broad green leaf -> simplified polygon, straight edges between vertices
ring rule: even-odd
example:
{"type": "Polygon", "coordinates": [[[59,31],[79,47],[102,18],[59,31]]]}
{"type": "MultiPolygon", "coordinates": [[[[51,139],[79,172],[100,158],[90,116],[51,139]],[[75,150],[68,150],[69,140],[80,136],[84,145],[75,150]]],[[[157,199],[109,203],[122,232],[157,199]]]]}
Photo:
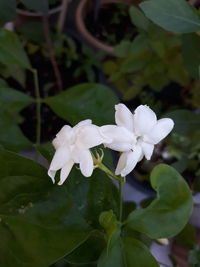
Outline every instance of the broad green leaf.
{"type": "Polygon", "coordinates": [[[48,13],[48,7],[49,9],[48,0],[21,0],[22,3],[28,8],[34,11],[39,12],[46,14],[48,13]]]}
{"type": "Polygon", "coordinates": [[[182,36],[182,48],[183,58],[186,66],[189,72],[192,76],[194,78],[197,80],[200,80],[200,49],[199,51],[200,43],[200,36],[196,34],[186,34],[182,36]]]}
{"type": "Polygon", "coordinates": [[[94,232],[96,233],[92,234],[91,235],[88,239],[87,239],[85,243],[84,243],[67,256],[66,255],[65,259],[68,263],[75,264],[83,266],[83,264],[88,264],[90,266],[91,263],[96,263],[99,257],[106,245],[105,242],[104,235],[99,233],[94,232]]]}
{"type": "Polygon", "coordinates": [[[23,68],[16,66],[8,66],[7,64],[5,71],[8,76],[9,77],[13,77],[24,89],[26,86],[26,70],[23,68]]]}
{"type": "Polygon", "coordinates": [[[0,25],[3,26],[6,22],[13,21],[15,17],[16,13],[16,0],[0,0],[0,25]]]}
{"type": "Polygon", "coordinates": [[[7,83],[4,79],[0,78],[0,87],[8,88],[9,87],[7,83]]]}
{"type": "Polygon", "coordinates": [[[149,0],[144,2],[140,4],[141,9],[142,9],[147,17],[160,26],[166,30],[174,32],[182,33],[186,33],[195,32],[200,30],[200,16],[194,8],[185,0],[149,0]]]}
{"type": "Polygon", "coordinates": [[[74,125],[82,120],[88,119],[92,119],[93,123],[101,125],[104,124],[109,124],[114,122],[114,104],[118,103],[118,99],[111,89],[105,86],[99,84],[91,83],[85,83],[73,87],[68,89],[62,93],[58,95],[45,99],[45,101],[56,114],[69,122],[74,125]]]}
{"type": "Polygon", "coordinates": [[[19,112],[20,110],[33,102],[33,99],[29,96],[17,90],[10,88],[4,87],[0,87],[0,106],[1,104],[0,114],[4,113],[2,112],[8,112],[6,113],[13,114],[19,112]]]}
{"type": "Polygon", "coordinates": [[[109,179],[97,171],[89,180],[82,176],[80,172],[74,168],[68,179],[63,186],[53,185],[50,178],[47,175],[47,170],[33,161],[26,159],[15,154],[1,149],[0,152],[0,231],[1,235],[0,250],[0,266],[11,266],[22,267],[33,267],[37,266],[46,267],[75,250],[89,238],[91,234],[95,233],[100,226],[98,222],[98,216],[103,210],[110,209],[117,210],[117,191],[109,179]]]}
{"type": "Polygon", "coordinates": [[[23,93],[13,89],[12,88],[0,87],[0,107],[1,105],[0,114],[0,126],[1,130],[0,139],[0,143],[6,148],[13,151],[19,151],[31,146],[31,142],[25,137],[20,129],[17,125],[17,124],[21,122],[22,118],[19,115],[20,110],[27,106],[33,102],[32,98],[28,96],[23,93]]]}
{"type": "Polygon", "coordinates": [[[141,11],[137,8],[133,6],[131,6],[129,10],[129,14],[131,19],[131,22],[135,25],[136,25],[137,28],[140,29],[147,31],[149,26],[149,21],[141,11]]]}
{"type": "Polygon", "coordinates": [[[169,113],[165,114],[165,116],[170,118],[174,120],[175,124],[173,131],[177,133],[185,135],[194,133],[196,131],[200,129],[200,114],[192,112],[193,111],[187,110],[176,110],[169,113]]]}
{"type": "Polygon", "coordinates": [[[151,174],[151,184],[153,188],[157,191],[157,197],[147,208],[133,211],[129,216],[127,222],[129,227],[137,231],[144,233],[151,238],[157,239],[158,238],[165,238],[174,236],[182,230],[186,224],[191,214],[193,204],[191,192],[187,184],[179,173],[173,168],[165,164],[160,164],[154,168],[151,174]]]}
{"type": "Polygon", "coordinates": [[[104,250],[98,262],[98,267],[112,267],[110,266],[119,267],[152,267],[157,267],[159,266],[156,261],[150,253],[148,249],[144,244],[137,240],[129,238],[123,238],[118,240],[108,254],[106,250],[104,250]]]}
{"type": "Polygon", "coordinates": [[[1,29],[0,32],[0,62],[5,65],[23,67],[21,68],[31,69],[31,66],[28,58],[23,48],[17,35],[13,32],[3,29],[1,29]]]}
{"type": "Polygon", "coordinates": [[[7,149],[18,152],[23,150],[31,146],[32,144],[24,135],[19,127],[15,124],[9,120],[8,121],[6,117],[1,117],[0,115],[0,126],[1,130],[0,139],[0,144],[7,149]]]}

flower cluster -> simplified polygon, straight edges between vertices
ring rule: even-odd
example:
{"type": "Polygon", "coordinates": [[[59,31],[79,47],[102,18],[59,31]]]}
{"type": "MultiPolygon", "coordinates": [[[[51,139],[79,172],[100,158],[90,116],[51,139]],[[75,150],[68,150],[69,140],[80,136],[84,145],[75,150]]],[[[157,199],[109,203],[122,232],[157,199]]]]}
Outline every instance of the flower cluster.
{"type": "Polygon", "coordinates": [[[146,105],[141,105],[135,110],[133,114],[130,111],[124,104],[119,104],[115,106],[115,117],[116,125],[107,125],[99,127],[93,124],[91,120],[86,120],[79,123],[75,126],[73,128],[67,125],[62,128],[53,141],[53,144],[56,150],[55,154],[49,168],[48,174],[54,182],[55,175],[57,170],[61,169],[59,185],[63,184],[63,183],[68,176],[72,168],[75,163],[79,164],[80,169],[83,175],[87,177],[91,176],[94,168],[92,156],[89,149],[104,143],[104,146],[116,151],[122,152],[117,165],[115,172],[116,175],[126,176],[128,174],[133,170],[138,162],[144,157],[149,161],[153,153],[154,146],[169,134],[173,128],[174,124],[172,120],[168,118],[157,120],[156,114],[146,105]]]}

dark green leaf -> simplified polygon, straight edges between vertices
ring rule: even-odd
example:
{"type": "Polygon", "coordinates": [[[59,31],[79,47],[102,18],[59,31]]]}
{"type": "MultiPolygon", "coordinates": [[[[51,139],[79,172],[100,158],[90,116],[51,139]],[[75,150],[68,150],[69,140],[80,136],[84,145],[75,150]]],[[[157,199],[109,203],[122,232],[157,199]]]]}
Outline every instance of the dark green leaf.
{"type": "Polygon", "coordinates": [[[93,233],[88,239],[88,240],[79,247],[72,252],[72,253],[65,257],[65,260],[70,263],[75,264],[80,264],[81,266],[84,264],[89,264],[94,263],[98,260],[99,256],[102,252],[106,245],[105,242],[104,236],[97,233],[93,233]]]}
{"type": "Polygon", "coordinates": [[[137,28],[140,29],[147,31],[149,26],[149,21],[141,11],[137,8],[133,6],[131,6],[129,10],[129,14],[131,18],[131,22],[135,25],[136,25],[137,28]]]}
{"type": "Polygon", "coordinates": [[[177,235],[175,239],[176,239],[176,241],[184,246],[185,246],[190,249],[193,248],[193,247],[196,242],[196,232],[195,228],[191,224],[187,224],[181,232],[177,235]]]}
{"type": "Polygon", "coordinates": [[[5,24],[6,22],[13,21],[15,17],[16,13],[16,0],[0,0],[0,24],[1,26],[5,24]]]}
{"type": "Polygon", "coordinates": [[[165,114],[165,116],[170,118],[174,120],[175,126],[173,130],[175,132],[179,134],[188,135],[186,134],[191,134],[200,129],[200,114],[195,113],[189,110],[176,110],[169,113],[165,114]]]}
{"type": "Polygon", "coordinates": [[[139,241],[129,238],[123,238],[118,240],[108,254],[106,250],[103,251],[102,255],[101,255],[98,263],[98,267],[134,267],[157,267],[159,266],[156,261],[150,253],[145,245],[139,241]]]}
{"type": "Polygon", "coordinates": [[[143,11],[144,11],[145,15],[155,23],[162,27],[166,30],[175,32],[184,33],[188,33],[198,31],[200,30],[200,16],[194,8],[185,0],[151,0],[149,1],[145,1],[139,5],[143,11]]]}
{"type": "Polygon", "coordinates": [[[34,11],[43,13],[47,14],[48,12],[49,5],[48,4],[48,0],[21,0],[22,3],[28,8],[34,11]]]}
{"type": "Polygon", "coordinates": [[[0,129],[1,127],[0,143],[6,148],[10,150],[17,151],[19,151],[31,146],[31,142],[24,136],[17,124],[21,122],[21,118],[19,115],[19,111],[28,105],[33,102],[32,98],[16,90],[9,88],[0,88],[0,107],[1,105],[0,114],[0,129]]]}
{"type": "Polygon", "coordinates": [[[199,245],[195,245],[197,246],[192,250],[189,252],[189,263],[193,265],[191,266],[198,267],[200,266],[200,247],[199,245]]]}
{"type": "Polygon", "coordinates": [[[85,83],[86,84],[81,84],[68,89],[62,93],[58,95],[45,99],[45,101],[52,109],[57,115],[74,125],[75,124],[82,120],[88,119],[92,119],[93,123],[98,125],[107,124],[113,123],[114,117],[114,105],[119,102],[117,98],[110,88],[99,84],[85,83]]]}
{"type": "Polygon", "coordinates": [[[186,34],[182,36],[182,49],[184,61],[189,72],[192,76],[194,78],[197,80],[200,80],[200,49],[199,51],[200,43],[200,36],[196,34],[186,34]]]}
{"type": "Polygon", "coordinates": [[[4,29],[1,29],[0,32],[0,62],[7,66],[8,65],[13,66],[17,66],[29,69],[31,68],[31,66],[27,56],[23,49],[23,48],[18,37],[14,32],[8,31],[4,29]]]}
{"type": "Polygon", "coordinates": [[[129,216],[128,221],[128,227],[138,231],[144,233],[151,238],[165,238],[170,237],[175,235],[183,229],[187,222],[191,214],[193,205],[192,196],[189,188],[187,184],[179,173],[173,168],[169,166],[164,164],[160,164],[154,168],[151,174],[151,182],[152,186],[157,192],[157,197],[147,208],[133,211],[129,216]]]}
{"type": "Polygon", "coordinates": [[[98,216],[103,210],[110,209],[116,210],[117,206],[116,189],[107,177],[103,176],[98,171],[89,179],[82,177],[79,171],[74,168],[68,179],[63,186],[53,185],[50,178],[47,175],[47,170],[41,166],[30,160],[21,157],[16,154],[0,149],[0,231],[1,235],[0,250],[0,266],[13,266],[13,262],[16,267],[33,267],[37,266],[46,267],[68,254],[85,242],[92,233],[96,232],[95,228],[100,228],[98,221],[98,216]]]}

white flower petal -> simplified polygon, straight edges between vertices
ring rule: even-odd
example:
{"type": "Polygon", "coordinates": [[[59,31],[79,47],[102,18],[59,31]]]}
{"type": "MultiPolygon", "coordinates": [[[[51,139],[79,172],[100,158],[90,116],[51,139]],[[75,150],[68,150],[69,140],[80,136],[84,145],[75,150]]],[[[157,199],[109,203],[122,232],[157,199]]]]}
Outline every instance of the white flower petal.
{"type": "Polygon", "coordinates": [[[61,146],[63,147],[59,147],[56,151],[53,158],[49,168],[49,172],[52,173],[54,173],[51,171],[56,171],[62,168],[69,159],[70,157],[70,152],[68,146],[61,146]]]}
{"type": "Polygon", "coordinates": [[[75,125],[73,128],[74,129],[84,126],[93,124],[92,123],[92,120],[88,119],[86,120],[84,120],[75,125]]]}
{"type": "Polygon", "coordinates": [[[143,136],[145,134],[149,133],[151,130],[155,125],[157,121],[157,119],[156,115],[153,110],[151,110],[148,106],[144,105],[141,105],[135,110],[134,115],[134,128],[135,134],[139,136],[143,136]]]}
{"type": "Polygon", "coordinates": [[[134,151],[131,151],[123,153],[122,154],[119,159],[115,173],[117,175],[125,176],[131,172],[135,167],[139,160],[141,159],[142,151],[141,147],[137,145],[137,146],[134,147],[134,151]]]}
{"type": "Polygon", "coordinates": [[[165,118],[163,119],[158,120],[157,124],[154,126],[151,132],[144,136],[144,141],[148,142],[149,143],[156,144],[160,142],[163,139],[170,133],[174,126],[174,121],[168,118],[165,118]]]}
{"type": "Polygon", "coordinates": [[[72,126],[71,128],[69,125],[64,125],[66,126],[63,126],[61,130],[58,133],[52,143],[56,150],[57,149],[61,146],[67,144],[71,138],[73,134],[72,126]]]}
{"type": "Polygon", "coordinates": [[[70,160],[62,167],[60,175],[60,182],[59,180],[58,185],[62,185],[67,178],[74,164],[74,161],[70,160]]]}
{"type": "Polygon", "coordinates": [[[115,105],[115,111],[116,109],[115,115],[115,119],[116,123],[118,126],[122,126],[126,128],[130,131],[133,132],[134,128],[133,127],[133,115],[129,109],[123,104],[117,104],[119,105],[115,105]]]}
{"type": "Polygon", "coordinates": [[[75,163],[79,163],[80,169],[82,173],[85,177],[90,177],[92,174],[94,168],[92,156],[89,150],[86,150],[82,151],[76,151],[76,156],[75,154],[76,160],[77,162],[75,163]]]}
{"type": "Polygon", "coordinates": [[[108,143],[104,142],[104,144],[105,146],[111,149],[121,152],[125,152],[130,150],[136,143],[136,138],[133,133],[129,131],[124,127],[113,125],[108,125],[100,127],[100,129],[103,135],[108,137],[108,138],[112,140],[113,141],[108,143]]]}
{"type": "Polygon", "coordinates": [[[52,180],[53,183],[55,183],[55,179],[56,171],[49,169],[48,171],[48,175],[52,180]]]}
{"type": "Polygon", "coordinates": [[[140,145],[144,154],[145,158],[148,160],[150,160],[153,153],[154,147],[154,146],[155,145],[144,142],[141,142],[140,145]]]}
{"type": "Polygon", "coordinates": [[[100,127],[93,125],[89,125],[91,126],[85,126],[79,129],[76,139],[76,146],[81,149],[88,149],[99,145],[107,141],[111,141],[107,138],[106,138],[101,134],[100,127]]]}

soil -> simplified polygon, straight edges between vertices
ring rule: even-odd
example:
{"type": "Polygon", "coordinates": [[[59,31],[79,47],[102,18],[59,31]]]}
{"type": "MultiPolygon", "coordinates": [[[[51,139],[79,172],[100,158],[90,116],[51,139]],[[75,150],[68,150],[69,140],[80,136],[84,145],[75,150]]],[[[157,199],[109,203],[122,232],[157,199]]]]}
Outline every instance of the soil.
{"type": "Polygon", "coordinates": [[[104,4],[98,11],[96,17],[93,9],[87,15],[85,21],[86,26],[93,36],[109,45],[114,45],[118,44],[122,40],[126,40],[126,39],[130,40],[134,38],[137,34],[137,30],[131,22],[128,12],[129,7],[122,4],[104,4]]]}

